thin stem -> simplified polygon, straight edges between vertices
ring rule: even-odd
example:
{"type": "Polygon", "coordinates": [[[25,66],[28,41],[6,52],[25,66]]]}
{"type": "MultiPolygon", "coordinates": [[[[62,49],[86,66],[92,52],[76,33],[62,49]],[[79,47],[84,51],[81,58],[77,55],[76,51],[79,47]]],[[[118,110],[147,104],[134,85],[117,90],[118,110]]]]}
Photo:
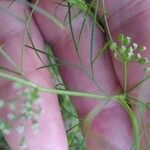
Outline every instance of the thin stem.
{"type": "Polygon", "coordinates": [[[127,63],[128,62],[124,61],[124,94],[128,93],[127,92],[127,63]]]}
{"type": "Polygon", "coordinates": [[[77,46],[76,42],[73,29],[72,22],[72,18],[71,14],[72,14],[71,10],[71,6],[69,2],[68,3],[68,9],[69,19],[70,29],[72,37],[73,42],[78,56],[81,66],[83,66],[82,59],[80,55],[80,53],[78,45],[77,46]]]}
{"type": "Polygon", "coordinates": [[[38,88],[40,92],[53,93],[60,95],[66,95],[71,96],[84,97],[96,99],[100,99],[107,100],[112,99],[116,97],[116,98],[119,96],[113,96],[101,95],[90,93],[84,92],[80,92],[68,90],[64,89],[66,90],[55,89],[51,88],[46,88],[32,82],[28,80],[22,79],[18,77],[15,77],[11,75],[9,75],[5,73],[0,72],[0,78],[2,78],[12,81],[20,83],[26,86],[28,86],[34,88],[38,88]]]}
{"type": "Polygon", "coordinates": [[[122,99],[118,100],[119,103],[127,112],[131,121],[133,132],[133,139],[134,141],[133,150],[140,150],[139,134],[139,130],[138,123],[136,117],[134,113],[131,109],[127,103],[124,99],[122,99]]]}
{"type": "Polygon", "coordinates": [[[29,7],[35,10],[46,17],[52,21],[54,21],[52,22],[56,24],[54,25],[57,25],[60,29],[64,29],[65,28],[63,23],[53,15],[49,12],[44,11],[43,9],[37,6],[34,5],[36,4],[33,4],[30,2],[23,0],[14,0],[16,1],[26,5],[26,6],[30,6],[29,7]]]}
{"type": "Polygon", "coordinates": [[[130,88],[132,89],[127,90],[127,94],[128,93],[134,89],[139,86],[144,82],[150,79],[150,75],[148,75],[148,76],[144,78],[144,79],[140,81],[135,85],[132,87],[130,88]]]}
{"type": "Polygon", "coordinates": [[[108,22],[106,12],[105,0],[102,0],[102,5],[104,16],[105,26],[108,36],[109,37],[112,42],[113,40],[113,39],[110,31],[108,22]]]}
{"type": "Polygon", "coordinates": [[[92,76],[94,79],[93,65],[92,61],[93,63],[93,50],[94,42],[95,38],[94,40],[96,25],[97,14],[98,10],[99,0],[96,0],[96,2],[95,7],[96,5],[95,10],[93,21],[92,27],[91,38],[90,52],[90,56],[91,70],[92,76]]]}
{"type": "MultiPolygon", "coordinates": [[[[85,70],[84,67],[81,56],[80,57],[80,52],[77,44],[76,43],[74,36],[73,25],[72,27],[71,16],[71,7],[69,3],[68,2],[68,6],[69,20],[70,28],[73,41],[77,54],[81,65],[84,70],[85,70]]],[[[99,85],[95,80],[94,76],[92,75],[94,74],[90,75],[92,74],[88,74],[88,75],[93,81],[96,85],[96,87],[97,85],[99,89],[106,94],[106,93],[99,85]]]]}
{"type": "Polygon", "coordinates": [[[3,50],[3,45],[0,45],[0,53],[9,63],[10,64],[19,72],[20,72],[20,71],[17,65],[11,57],[12,56],[9,56],[7,52],[5,52],[4,48],[3,50]]]}

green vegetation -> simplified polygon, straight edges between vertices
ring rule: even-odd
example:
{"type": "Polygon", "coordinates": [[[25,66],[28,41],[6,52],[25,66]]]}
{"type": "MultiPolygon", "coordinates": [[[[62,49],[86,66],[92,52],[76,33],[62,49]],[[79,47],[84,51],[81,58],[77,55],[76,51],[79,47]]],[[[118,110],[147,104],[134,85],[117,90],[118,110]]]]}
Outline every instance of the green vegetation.
{"type": "MultiPolygon", "coordinates": [[[[75,46],[79,56],[81,65],[82,65],[82,60],[79,53],[79,47],[81,35],[88,16],[92,16],[93,19],[91,37],[91,45],[90,54],[91,70],[93,73],[93,65],[96,60],[101,58],[100,57],[107,48],[108,48],[114,53],[114,57],[121,62],[124,66],[124,91],[117,95],[112,96],[104,95],[98,95],[93,93],[89,93],[67,90],[59,73],[58,66],[60,62],[54,56],[50,47],[46,43],[45,48],[45,52],[35,49],[33,44],[32,48],[37,54],[42,53],[48,57],[49,63],[45,65],[42,61],[43,66],[37,69],[47,68],[53,76],[56,83],[55,89],[45,88],[30,81],[22,77],[20,73],[6,68],[0,67],[0,78],[9,80],[14,82],[14,87],[19,91],[21,91],[21,95],[24,99],[24,104],[23,111],[19,117],[24,117],[25,121],[29,119],[32,120],[32,126],[34,131],[38,132],[38,127],[37,120],[42,111],[40,108],[36,109],[33,108],[34,104],[39,100],[39,92],[55,93],[59,96],[59,101],[65,124],[68,140],[70,150],[84,150],[85,146],[84,142],[85,140],[82,135],[80,127],[80,121],[75,110],[70,101],[69,96],[88,97],[95,99],[102,99],[107,101],[110,98],[120,104],[127,112],[130,118],[132,124],[133,130],[133,137],[134,141],[133,150],[140,150],[140,138],[139,129],[136,117],[130,106],[133,102],[133,98],[128,96],[127,85],[127,65],[134,62],[138,63],[142,65],[148,62],[148,58],[142,57],[140,53],[147,48],[143,46],[138,46],[138,43],[133,43],[131,38],[127,36],[122,34],[118,35],[117,40],[119,41],[114,42],[109,31],[109,29],[106,18],[106,13],[104,7],[104,17],[103,24],[101,27],[101,21],[98,20],[97,14],[99,1],[96,0],[96,3],[91,2],[87,4],[82,0],[67,0],[68,5],[68,14],[72,37],[75,46]],[[74,34],[72,26],[71,13],[71,8],[72,6],[76,7],[81,14],[83,11],[84,20],[81,28],[78,42],[75,41],[74,34]],[[95,28],[97,24],[101,30],[105,29],[108,34],[106,42],[95,57],[93,59],[93,47],[95,28]],[[16,73],[21,76],[16,77],[9,72],[16,74],[16,73]]],[[[0,119],[0,149],[9,149],[4,139],[3,134],[8,134],[11,129],[10,125],[0,119]]],[[[36,6],[28,2],[25,3],[25,4],[48,17],[58,26],[62,29],[63,24],[58,21],[55,16],[49,15],[42,10],[36,6]]],[[[17,100],[16,98],[11,104],[5,104],[5,100],[0,100],[0,109],[6,107],[10,107],[13,109],[11,114],[8,114],[8,118],[14,120],[16,119],[15,112],[15,104],[17,100]]],[[[0,46],[0,53],[7,59],[9,63],[16,67],[16,65],[9,55],[0,46]]],[[[139,100],[136,100],[140,106],[146,109],[150,109],[149,105],[139,100]]],[[[25,124],[18,127],[18,132],[23,135],[25,130],[25,124]]],[[[25,148],[25,138],[22,136],[20,143],[20,148],[25,148]]],[[[135,88],[150,78],[150,76],[148,76],[138,83],[134,88],[135,88]]],[[[144,69],[146,73],[150,73],[150,66],[144,69]]],[[[89,75],[94,82],[94,75],[91,76],[89,75]]]]}

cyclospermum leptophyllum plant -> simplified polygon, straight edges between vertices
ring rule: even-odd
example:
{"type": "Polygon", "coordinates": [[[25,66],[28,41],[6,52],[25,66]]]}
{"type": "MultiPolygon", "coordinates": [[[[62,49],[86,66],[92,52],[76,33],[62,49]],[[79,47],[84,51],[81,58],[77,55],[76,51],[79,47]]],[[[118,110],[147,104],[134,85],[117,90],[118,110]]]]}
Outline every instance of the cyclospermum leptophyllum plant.
{"type": "MultiPolygon", "coordinates": [[[[148,63],[149,61],[150,60],[146,57],[142,57],[141,54],[141,52],[146,50],[146,47],[145,46],[141,47],[136,43],[132,42],[131,38],[122,34],[119,34],[117,38],[119,42],[118,44],[115,42],[111,42],[109,46],[109,47],[114,53],[114,57],[118,60],[123,63],[124,67],[124,93],[126,96],[127,84],[127,64],[133,62],[134,62],[138,63],[142,65],[148,63]]],[[[145,72],[149,72],[150,70],[149,66],[148,68],[145,68],[145,72]]]]}

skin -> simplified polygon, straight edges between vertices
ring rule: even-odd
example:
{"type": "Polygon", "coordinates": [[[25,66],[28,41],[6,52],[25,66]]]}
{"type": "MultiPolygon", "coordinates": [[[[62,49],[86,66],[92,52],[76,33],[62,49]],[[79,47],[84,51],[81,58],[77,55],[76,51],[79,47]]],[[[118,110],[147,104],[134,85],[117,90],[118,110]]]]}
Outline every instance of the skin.
{"type": "MultiPolygon", "coordinates": [[[[40,117],[38,122],[41,130],[39,134],[34,134],[31,128],[30,122],[27,126],[25,137],[27,140],[27,149],[30,150],[36,149],[38,150],[42,149],[47,150],[52,149],[61,150],[59,149],[65,150],[68,148],[67,144],[64,127],[61,116],[59,107],[58,102],[57,96],[53,94],[46,94],[42,93],[40,96],[41,100],[40,107],[45,111],[40,117]]],[[[0,18],[4,19],[0,24],[0,31],[2,31],[0,37],[0,41],[2,45],[3,43],[4,48],[20,68],[20,53],[22,46],[22,41],[24,34],[25,28],[24,23],[21,23],[7,14],[0,10],[0,18]]],[[[32,81],[45,87],[53,87],[53,85],[50,74],[46,69],[41,71],[42,70],[36,70],[37,67],[42,66],[42,64],[37,56],[33,50],[28,48],[24,46],[23,67],[22,72],[26,78],[32,80],[32,81]]],[[[16,129],[21,123],[18,119],[17,121],[10,122],[14,127],[10,134],[6,138],[8,142],[13,150],[19,150],[19,142],[22,136],[19,135],[16,129]]],[[[4,99],[10,102],[15,95],[17,91],[14,90],[11,82],[5,81],[1,79],[0,82],[1,87],[0,94],[1,99],[4,99]]],[[[43,49],[44,47],[43,40],[37,27],[32,18],[30,27],[31,31],[32,39],[36,48],[43,49]]],[[[14,2],[14,4],[8,9],[17,16],[21,18],[25,18],[24,9],[28,15],[30,10],[18,3],[14,2]]],[[[12,69],[12,67],[1,55],[0,61],[1,65],[12,69]]],[[[4,109],[0,114],[3,119],[8,120],[6,117],[9,111],[8,109],[4,109]]],[[[0,1],[0,6],[3,6],[3,8],[7,8],[11,4],[6,1],[0,1]]],[[[31,46],[31,43],[25,31],[25,39],[24,43],[31,46]]]]}
{"type": "MultiPolygon", "coordinates": [[[[127,114],[123,108],[111,100],[107,105],[105,100],[97,101],[91,99],[72,97],[72,101],[80,117],[84,135],[86,136],[86,144],[88,150],[130,150],[132,146],[132,128],[127,114]],[[88,120],[86,118],[92,112],[96,112],[96,115],[88,120]]],[[[74,89],[80,91],[92,92],[100,94],[106,94],[113,95],[122,90],[123,88],[123,75],[122,64],[115,60],[108,50],[95,63],[93,66],[94,77],[100,88],[93,81],[83,70],[74,67],[64,66],[60,66],[60,71],[66,86],[71,89],[74,89]]],[[[110,30],[114,39],[118,34],[122,33],[131,37],[138,43],[149,48],[148,38],[150,34],[149,27],[149,13],[148,6],[149,2],[147,0],[141,1],[140,0],[136,1],[127,0],[123,1],[117,0],[110,1],[106,0],[106,6],[109,12],[108,19],[110,26],[110,30]],[[134,24],[138,24],[137,28],[134,24]]],[[[41,131],[39,135],[35,137],[32,133],[29,124],[28,126],[26,134],[28,149],[43,149],[45,150],[50,149],[67,150],[67,145],[66,138],[56,95],[48,94],[41,94],[42,101],[41,105],[45,112],[41,117],[39,123],[40,123],[41,131]]],[[[33,19],[30,26],[32,30],[32,39],[37,48],[43,49],[43,39],[51,45],[54,51],[55,56],[62,60],[66,61],[70,64],[74,64],[81,66],[80,62],[73,43],[68,23],[63,31],[51,21],[39,13],[35,12],[34,16],[37,24],[37,27],[33,19]],[[40,34],[41,31],[42,37],[40,34]]],[[[17,21],[8,15],[0,11],[0,18],[4,18],[4,21],[0,22],[0,41],[1,43],[19,67],[20,50],[22,41],[21,38],[25,29],[24,24],[17,21]],[[14,47],[16,51],[11,52],[14,47]]],[[[50,76],[46,69],[38,70],[37,72],[36,68],[42,65],[37,56],[31,49],[25,47],[23,63],[23,73],[28,79],[47,87],[54,87],[50,76]]],[[[90,55],[91,32],[92,20],[93,19],[89,18],[84,28],[80,43],[80,55],[82,58],[84,68],[88,70],[91,76],[90,55]]],[[[143,70],[145,66],[141,67],[136,64],[129,64],[128,69],[128,81],[127,88],[129,89],[140,81],[144,75],[143,70]]],[[[6,81],[0,80],[1,89],[0,98],[11,100],[16,91],[13,89],[11,84],[6,81]],[[9,89],[9,96],[6,94],[9,89]]],[[[148,82],[130,92],[130,96],[140,99],[143,99],[148,102],[149,92],[144,90],[149,88],[149,85],[148,82]]],[[[93,46],[93,56],[96,55],[98,49],[103,46],[105,37],[102,31],[96,27],[95,38],[93,46]]],[[[56,0],[44,0],[39,2],[38,6],[45,10],[54,14],[57,6],[56,0]]],[[[6,138],[8,142],[14,150],[18,150],[18,142],[20,138],[15,129],[6,138]],[[14,141],[14,136],[16,140],[14,141]]],[[[81,26],[83,15],[80,15],[72,21],[75,37],[78,37],[81,26]]],[[[22,7],[25,6],[15,3],[8,9],[16,14],[21,18],[25,18],[22,7]]],[[[56,13],[59,20],[63,21],[63,20],[68,9],[60,6],[56,13]]],[[[0,56],[0,64],[9,68],[13,68],[0,56]]],[[[149,122],[148,112],[144,112],[145,124],[149,122]]],[[[142,150],[146,150],[147,147],[145,138],[142,139],[143,145],[142,150]]],[[[9,3],[6,1],[0,1],[1,6],[6,7],[9,3]]],[[[6,119],[7,110],[2,110],[2,118],[6,119]]],[[[142,54],[150,57],[150,52],[146,51],[142,54]]],[[[138,118],[140,109],[134,108],[138,118]]],[[[27,34],[24,42],[30,44],[27,34]]],[[[101,16],[101,8],[102,6],[100,2],[99,7],[99,16],[101,16]]],[[[20,121],[11,123],[16,127],[20,121]]],[[[71,11],[76,14],[76,9],[71,11]]]]}

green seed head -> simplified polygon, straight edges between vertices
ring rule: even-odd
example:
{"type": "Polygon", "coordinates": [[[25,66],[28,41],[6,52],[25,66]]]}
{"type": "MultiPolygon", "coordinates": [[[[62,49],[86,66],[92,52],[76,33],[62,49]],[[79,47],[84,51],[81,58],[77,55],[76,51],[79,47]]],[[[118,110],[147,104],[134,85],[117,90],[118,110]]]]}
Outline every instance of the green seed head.
{"type": "Polygon", "coordinates": [[[125,38],[123,34],[119,34],[121,35],[117,35],[119,36],[117,37],[118,41],[123,42],[125,38]]]}
{"type": "Polygon", "coordinates": [[[119,53],[124,54],[126,52],[126,48],[123,44],[120,48],[119,46],[118,49],[119,53]]]}
{"type": "Polygon", "coordinates": [[[118,45],[114,42],[112,42],[109,46],[111,50],[116,50],[117,46],[118,45]]]}
{"type": "Polygon", "coordinates": [[[128,45],[130,44],[131,40],[131,38],[129,37],[125,37],[122,43],[127,46],[128,45]]]}
{"type": "Polygon", "coordinates": [[[140,48],[137,47],[139,47],[137,43],[133,43],[130,37],[126,36],[122,34],[121,34],[117,36],[117,38],[119,42],[119,44],[114,43],[116,42],[111,42],[109,46],[109,47],[114,53],[115,58],[121,61],[122,63],[127,62],[127,63],[131,62],[135,62],[143,65],[144,64],[148,63],[149,61],[149,60],[146,56],[145,58],[141,56],[142,55],[138,52],[139,50],[142,51],[146,50],[146,47],[144,46],[140,48]]]}
{"type": "Polygon", "coordinates": [[[145,64],[146,62],[145,58],[140,58],[138,62],[141,64],[145,64]]]}

